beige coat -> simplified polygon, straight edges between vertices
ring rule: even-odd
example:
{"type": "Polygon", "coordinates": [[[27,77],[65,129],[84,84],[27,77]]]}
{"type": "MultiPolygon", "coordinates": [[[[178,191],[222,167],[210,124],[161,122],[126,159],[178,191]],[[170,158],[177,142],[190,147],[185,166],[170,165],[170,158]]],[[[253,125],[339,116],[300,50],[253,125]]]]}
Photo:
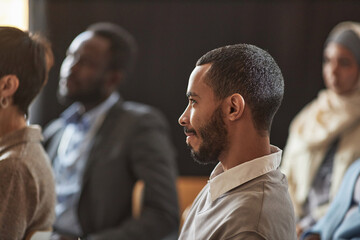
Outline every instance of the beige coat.
{"type": "MultiPolygon", "coordinates": [[[[291,124],[289,136],[284,152],[283,161],[281,168],[288,178],[289,186],[289,191],[294,204],[295,213],[298,218],[302,218],[302,209],[306,200],[315,176],[332,142],[338,137],[340,140],[335,154],[330,192],[330,200],[334,197],[340,185],[342,179],[347,169],[353,161],[360,157],[360,93],[350,98],[343,98],[328,90],[323,90],[316,99],[306,106],[295,118],[291,124]]],[[[326,204],[317,209],[313,216],[317,219],[324,215],[329,204],[326,204]]]]}
{"type": "MultiPolygon", "coordinates": [[[[360,78],[359,78],[357,87],[351,94],[345,95],[338,95],[330,90],[326,90],[320,91],[318,97],[306,106],[295,118],[291,124],[289,133],[289,137],[284,151],[283,162],[281,167],[283,172],[287,175],[289,183],[289,191],[294,204],[295,213],[298,218],[303,217],[302,209],[311,188],[312,183],[327,152],[335,139],[340,139],[334,156],[333,169],[331,175],[331,183],[329,196],[331,201],[339,188],[343,177],[347,169],[356,159],[360,157],[360,78]]],[[[360,24],[353,22],[342,22],[336,26],[330,33],[329,38],[341,31],[350,29],[360,37],[360,24]]],[[[317,219],[324,215],[328,207],[328,203],[319,207],[312,215],[317,219]]]]}

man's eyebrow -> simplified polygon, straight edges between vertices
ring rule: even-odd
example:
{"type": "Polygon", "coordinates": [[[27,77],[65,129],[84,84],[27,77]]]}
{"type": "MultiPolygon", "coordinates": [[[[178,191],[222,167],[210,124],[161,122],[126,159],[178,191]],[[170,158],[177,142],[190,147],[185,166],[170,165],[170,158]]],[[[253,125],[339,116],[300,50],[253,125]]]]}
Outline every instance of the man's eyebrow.
{"type": "Polygon", "coordinates": [[[192,97],[199,97],[196,93],[192,92],[187,92],[186,95],[187,98],[192,97]]]}

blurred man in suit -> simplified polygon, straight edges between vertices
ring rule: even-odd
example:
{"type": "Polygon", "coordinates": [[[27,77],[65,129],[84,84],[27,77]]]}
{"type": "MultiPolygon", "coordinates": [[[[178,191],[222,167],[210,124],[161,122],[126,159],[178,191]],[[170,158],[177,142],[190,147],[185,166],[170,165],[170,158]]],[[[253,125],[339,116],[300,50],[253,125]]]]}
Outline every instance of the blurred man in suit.
{"type": "Polygon", "coordinates": [[[161,239],[177,232],[178,225],[178,207],[175,180],[176,180],[176,167],[174,149],[171,143],[168,126],[163,115],[157,110],[149,106],[133,102],[125,102],[117,91],[120,84],[129,73],[134,63],[136,47],[133,37],[124,29],[111,23],[96,23],[75,38],[69,47],[60,71],[59,92],[60,99],[73,104],[61,114],[60,118],[52,122],[45,130],[45,146],[51,158],[56,180],[57,197],[55,231],[62,239],[71,239],[79,237],[87,239],[161,239]],[[138,218],[132,217],[132,192],[134,184],[141,179],[145,185],[142,201],[142,211],[138,218]]]}

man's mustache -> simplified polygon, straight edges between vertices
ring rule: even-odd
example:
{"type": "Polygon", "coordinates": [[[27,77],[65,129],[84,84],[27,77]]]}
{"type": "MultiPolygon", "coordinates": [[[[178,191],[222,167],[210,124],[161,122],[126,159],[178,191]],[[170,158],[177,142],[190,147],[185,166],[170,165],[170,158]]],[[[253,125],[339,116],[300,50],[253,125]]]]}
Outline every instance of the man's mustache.
{"type": "Polygon", "coordinates": [[[192,134],[196,135],[196,131],[193,129],[189,129],[185,127],[184,126],[184,131],[185,135],[187,133],[194,133],[192,134]]]}

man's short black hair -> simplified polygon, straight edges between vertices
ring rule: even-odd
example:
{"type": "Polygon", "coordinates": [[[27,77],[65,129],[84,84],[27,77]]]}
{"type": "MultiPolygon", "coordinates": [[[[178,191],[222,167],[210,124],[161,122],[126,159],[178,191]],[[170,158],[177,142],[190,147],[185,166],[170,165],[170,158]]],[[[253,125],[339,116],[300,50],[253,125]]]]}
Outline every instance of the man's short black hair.
{"type": "Polygon", "coordinates": [[[198,66],[210,63],[211,65],[206,77],[206,82],[213,90],[217,98],[221,100],[237,92],[242,95],[247,105],[250,107],[254,124],[257,130],[270,132],[272,121],[274,116],[282,102],[284,91],[284,80],[280,69],[269,53],[255,46],[247,44],[236,44],[215,49],[207,53],[198,60],[196,64],[198,66]]]}
{"type": "Polygon", "coordinates": [[[95,35],[100,36],[109,40],[110,42],[110,48],[111,58],[109,68],[111,70],[119,70],[126,75],[133,69],[135,63],[137,52],[137,45],[135,40],[129,32],[123,28],[115,24],[107,22],[100,22],[91,25],[87,28],[87,32],[88,31],[94,32],[95,35]]]}
{"type": "Polygon", "coordinates": [[[49,42],[44,38],[39,35],[35,34],[34,35],[13,27],[0,27],[0,78],[12,74],[16,75],[19,80],[19,86],[13,97],[13,104],[18,107],[19,111],[27,115],[29,105],[45,84],[47,80],[48,72],[50,69],[53,62],[53,57],[49,42]]]}

